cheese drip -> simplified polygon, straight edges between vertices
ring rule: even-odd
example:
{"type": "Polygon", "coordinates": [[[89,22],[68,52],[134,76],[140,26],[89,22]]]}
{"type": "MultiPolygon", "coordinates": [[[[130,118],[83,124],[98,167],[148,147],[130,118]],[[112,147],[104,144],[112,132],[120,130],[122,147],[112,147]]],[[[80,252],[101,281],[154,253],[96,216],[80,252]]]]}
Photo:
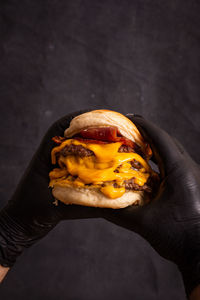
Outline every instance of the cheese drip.
{"type": "Polygon", "coordinates": [[[60,154],[59,161],[59,165],[66,165],[66,175],[61,168],[60,179],[58,174],[58,170],[50,172],[50,186],[52,187],[57,185],[66,186],[97,188],[108,197],[114,199],[122,196],[125,191],[123,184],[124,180],[134,178],[135,183],[141,186],[145,184],[152,170],[146,161],[137,153],[119,153],[118,150],[122,143],[123,142],[119,142],[104,144],[87,144],[74,139],[69,139],[53,149],[51,155],[53,164],[56,164],[56,153],[60,152],[66,145],[74,144],[75,145],[80,145],[94,152],[95,155],[85,157],[81,157],[74,155],[68,155],[65,157],[60,154]],[[137,160],[144,167],[138,171],[133,169],[130,163],[133,159],[137,160]],[[101,185],[106,181],[113,181],[114,179],[121,188],[115,188],[111,184],[104,187],[101,185]],[[73,180],[70,176],[66,177],[68,173],[73,176],[77,176],[77,180],[73,180]],[[117,168],[118,172],[114,172],[117,168]],[[89,186],[84,185],[93,184],[89,186]]]}

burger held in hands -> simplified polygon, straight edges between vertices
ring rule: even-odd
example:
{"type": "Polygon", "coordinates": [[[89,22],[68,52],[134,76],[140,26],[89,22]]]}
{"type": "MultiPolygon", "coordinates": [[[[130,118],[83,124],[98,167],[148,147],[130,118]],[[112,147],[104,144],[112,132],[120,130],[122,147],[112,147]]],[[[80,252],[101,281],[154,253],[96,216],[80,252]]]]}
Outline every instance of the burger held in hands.
{"type": "Polygon", "coordinates": [[[126,117],[118,112],[102,109],[84,113],[73,118],[69,127],[64,132],[64,137],[52,137],[53,141],[58,145],[52,149],[51,154],[52,164],[57,166],[49,173],[50,181],[49,185],[56,200],[60,200],[66,204],[74,204],[97,207],[114,208],[122,208],[131,205],[141,205],[150,200],[155,191],[159,181],[159,176],[151,167],[149,163],[152,153],[151,148],[141,135],[136,126],[126,117]]]}

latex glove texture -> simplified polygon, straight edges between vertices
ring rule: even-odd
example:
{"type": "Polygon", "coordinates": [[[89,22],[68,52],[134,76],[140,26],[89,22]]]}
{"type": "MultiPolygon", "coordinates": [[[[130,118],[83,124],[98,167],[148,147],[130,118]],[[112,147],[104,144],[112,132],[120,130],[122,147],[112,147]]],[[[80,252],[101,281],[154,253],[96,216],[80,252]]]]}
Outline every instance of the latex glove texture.
{"type": "Polygon", "coordinates": [[[129,114],[127,116],[134,122],[147,141],[150,143],[154,154],[154,160],[158,162],[161,174],[161,183],[159,191],[154,200],[142,207],[136,207],[132,206],[118,210],[107,210],[107,220],[136,232],[145,238],[155,249],[161,256],[172,261],[177,264],[182,274],[188,296],[194,287],[200,283],[200,172],[199,165],[195,163],[180,143],[164,131],[145,119],[129,114]]]}
{"type": "Polygon", "coordinates": [[[7,267],[11,267],[15,262],[18,256],[22,253],[24,249],[30,246],[43,237],[58,224],[58,222],[64,219],[71,219],[97,217],[101,211],[98,208],[86,207],[75,205],[65,205],[59,201],[58,206],[53,205],[54,199],[52,195],[51,190],[48,186],[49,182],[49,172],[53,169],[53,165],[51,163],[51,149],[56,146],[52,139],[53,136],[63,136],[64,130],[68,127],[71,120],[77,115],[86,112],[86,110],[69,114],[56,122],[49,128],[40,145],[23,176],[14,194],[0,213],[0,265],[7,267]]]}

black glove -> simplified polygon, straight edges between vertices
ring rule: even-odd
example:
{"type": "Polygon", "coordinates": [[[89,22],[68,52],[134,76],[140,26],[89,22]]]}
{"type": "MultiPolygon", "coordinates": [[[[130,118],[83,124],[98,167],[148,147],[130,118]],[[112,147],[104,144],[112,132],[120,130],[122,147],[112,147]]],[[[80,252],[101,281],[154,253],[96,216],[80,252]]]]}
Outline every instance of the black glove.
{"type": "Polygon", "coordinates": [[[154,154],[154,158],[159,164],[162,180],[158,194],[154,200],[143,207],[137,207],[131,206],[123,209],[115,210],[106,210],[107,215],[106,219],[138,233],[150,242],[150,243],[160,255],[172,261],[177,264],[182,274],[187,295],[200,283],[200,172],[199,167],[188,154],[180,143],[171,137],[165,132],[143,118],[129,114],[128,116],[135,124],[149,142],[152,148],[154,154]]]}
{"type": "Polygon", "coordinates": [[[26,248],[30,246],[43,237],[61,220],[68,219],[98,217],[101,210],[97,208],[86,207],[75,205],[65,205],[59,201],[57,206],[53,205],[54,200],[50,188],[48,188],[49,180],[48,174],[53,167],[51,163],[51,150],[56,144],[51,140],[53,136],[63,136],[64,130],[68,127],[71,120],[77,115],[86,112],[86,110],[80,111],[68,115],[59,120],[52,125],[44,137],[39,148],[32,159],[15,192],[11,199],[0,213],[0,265],[6,267],[10,267],[15,263],[16,259],[22,252],[26,248]]]}

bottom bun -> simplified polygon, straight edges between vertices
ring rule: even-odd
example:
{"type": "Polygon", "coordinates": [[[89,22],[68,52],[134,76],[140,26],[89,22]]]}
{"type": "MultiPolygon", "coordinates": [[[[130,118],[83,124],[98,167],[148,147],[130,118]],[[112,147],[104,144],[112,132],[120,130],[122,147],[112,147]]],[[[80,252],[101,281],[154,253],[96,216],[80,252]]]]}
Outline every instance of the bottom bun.
{"type": "Polygon", "coordinates": [[[129,191],[125,192],[121,197],[113,199],[108,198],[102,193],[99,190],[95,189],[77,188],[57,186],[53,188],[52,192],[55,198],[66,204],[73,204],[93,207],[108,208],[110,208],[117,209],[126,207],[130,205],[143,205],[143,192],[129,191]]]}

